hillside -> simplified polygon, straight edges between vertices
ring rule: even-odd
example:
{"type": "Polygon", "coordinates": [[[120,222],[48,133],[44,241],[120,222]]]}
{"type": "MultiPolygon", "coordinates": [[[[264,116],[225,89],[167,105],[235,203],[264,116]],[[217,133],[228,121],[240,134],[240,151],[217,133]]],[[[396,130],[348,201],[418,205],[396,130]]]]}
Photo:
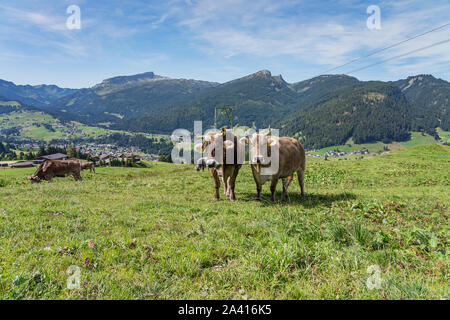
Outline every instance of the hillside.
{"type": "MultiPolygon", "coordinates": [[[[402,82],[366,82],[344,75],[326,75],[291,84],[285,82],[281,76],[272,76],[269,71],[263,70],[254,74],[222,84],[200,94],[192,102],[175,107],[168,112],[156,113],[136,119],[120,121],[112,126],[117,129],[136,130],[157,133],[169,133],[178,128],[192,129],[194,120],[202,120],[204,127],[212,126],[214,119],[214,107],[233,106],[233,124],[258,128],[270,126],[282,129],[282,134],[300,137],[304,137],[303,141],[308,148],[319,148],[342,144],[351,138],[357,143],[403,141],[408,140],[410,130],[428,132],[438,139],[435,129],[444,122],[448,116],[446,109],[449,83],[441,80],[436,83],[419,86],[420,90],[411,91],[416,87],[405,88],[402,82]],[[427,99],[429,108],[422,108],[420,100],[431,92],[438,92],[435,99],[427,99]],[[419,125],[419,115],[434,119],[419,125]]],[[[217,125],[228,125],[223,117],[217,125]]]]}
{"type": "Polygon", "coordinates": [[[311,79],[291,84],[291,86],[298,94],[297,105],[302,106],[306,106],[326,101],[338,94],[340,90],[354,86],[360,83],[359,79],[346,75],[322,75],[311,79]]]}
{"type": "Polygon", "coordinates": [[[218,84],[204,81],[180,79],[173,79],[156,75],[151,72],[137,75],[118,77],[107,79],[91,88],[83,89],[59,99],[45,108],[64,120],[76,120],[91,124],[107,123],[115,124],[123,120],[135,119],[145,115],[165,113],[175,106],[191,100],[200,92],[216,86],[218,84]]]}
{"type": "Polygon", "coordinates": [[[301,109],[293,118],[286,122],[282,131],[283,135],[295,136],[308,148],[321,148],[329,146],[345,144],[348,139],[352,138],[355,143],[382,141],[386,143],[393,141],[404,141],[409,139],[410,121],[408,114],[408,105],[405,98],[397,87],[379,82],[370,82],[366,83],[360,83],[345,90],[335,91],[336,96],[322,103],[312,104],[301,109]]]}
{"type": "MultiPolygon", "coordinates": [[[[293,109],[298,95],[281,76],[272,76],[268,70],[263,70],[254,74],[222,84],[203,93],[190,103],[181,105],[167,113],[149,116],[120,123],[130,130],[134,128],[141,131],[160,132],[169,133],[178,128],[192,129],[194,120],[202,120],[204,128],[214,125],[214,111],[215,107],[233,106],[233,124],[263,127],[268,125],[276,119],[280,119],[286,114],[293,109]]],[[[225,118],[221,121],[218,125],[226,125],[225,118]]]]}
{"type": "Polygon", "coordinates": [[[91,138],[106,134],[108,130],[102,128],[90,127],[73,122],[63,122],[53,116],[49,113],[35,107],[29,106],[18,101],[11,101],[5,97],[0,97],[0,141],[31,141],[35,142],[40,141],[49,141],[57,139],[68,139],[91,138]]]}
{"type": "Polygon", "coordinates": [[[361,160],[336,161],[316,161],[308,156],[305,183],[307,195],[301,199],[296,178],[288,189],[289,199],[280,200],[281,186],[279,182],[276,203],[270,203],[269,184],[262,188],[263,201],[256,201],[255,185],[249,166],[242,166],[236,184],[236,203],[223,199],[212,203],[214,185],[208,172],[196,172],[192,166],[156,163],[147,168],[97,168],[97,175],[83,171],[83,182],[75,182],[71,177],[56,178],[55,182],[31,185],[27,178],[35,169],[8,169],[0,171],[0,246],[1,260],[0,299],[330,299],[448,299],[448,248],[449,176],[442,173],[450,170],[450,146],[421,146],[361,160]],[[68,266],[79,266],[82,285],[79,290],[67,290],[68,266]],[[380,289],[371,291],[366,284],[371,274],[366,271],[373,265],[380,267],[380,289]]]}
{"type": "Polygon", "coordinates": [[[437,79],[430,75],[418,75],[394,82],[401,90],[409,103],[411,112],[412,128],[417,131],[424,131],[436,137],[438,136],[435,129],[439,127],[446,131],[450,131],[450,114],[449,110],[450,104],[450,83],[441,79],[437,79]]]}
{"type": "Polygon", "coordinates": [[[6,81],[0,79],[0,96],[10,100],[18,100],[26,104],[38,107],[43,107],[62,97],[73,93],[77,91],[76,89],[61,88],[55,85],[38,85],[34,86],[28,85],[16,85],[12,82],[6,81]]]}
{"type": "MultiPolygon", "coordinates": [[[[121,76],[107,79],[91,88],[78,90],[68,94],[65,90],[58,93],[61,97],[39,106],[54,117],[65,122],[75,121],[93,126],[125,131],[169,134],[178,127],[192,130],[194,120],[203,120],[203,128],[214,126],[214,107],[233,106],[233,125],[261,128],[265,127],[280,128],[283,135],[300,137],[307,148],[320,148],[344,144],[350,139],[357,144],[379,141],[385,144],[395,141],[406,141],[410,131],[427,133],[438,139],[437,127],[449,132],[448,108],[450,92],[450,83],[427,75],[421,75],[393,82],[365,82],[346,75],[325,75],[292,84],[286,82],[281,75],[275,77],[266,69],[253,74],[221,84],[204,81],[167,78],[150,72],[129,76],[121,76]]],[[[229,125],[223,116],[218,122],[218,126],[229,125]]]]}

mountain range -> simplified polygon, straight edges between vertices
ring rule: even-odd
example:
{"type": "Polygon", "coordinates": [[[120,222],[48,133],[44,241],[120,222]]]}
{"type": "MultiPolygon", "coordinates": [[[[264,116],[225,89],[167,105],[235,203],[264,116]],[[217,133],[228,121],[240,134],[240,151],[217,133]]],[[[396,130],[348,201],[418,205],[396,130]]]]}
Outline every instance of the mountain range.
{"type": "MultiPolygon", "coordinates": [[[[295,83],[288,83],[280,75],[274,76],[266,69],[222,84],[213,82],[185,79],[175,79],[156,75],[152,72],[135,75],[110,78],[90,88],[80,89],[68,89],[55,86],[17,86],[10,82],[0,80],[0,94],[4,101],[12,100],[41,109],[63,121],[78,121],[86,124],[128,131],[170,134],[176,127],[192,130],[194,120],[202,120],[204,129],[213,126],[215,107],[233,106],[233,125],[261,128],[266,127],[280,128],[283,135],[295,136],[310,149],[342,144],[352,137],[355,143],[378,141],[401,141],[409,139],[409,131],[424,131],[436,137],[436,128],[440,127],[446,131],[450,130],[448,110],[450,95],[450,83],[429,75],[419,75],[392,82],[370,81],[360,81],[356,78],[345,75],[325,75],[295,83]]],[[[219,127],[228,123],[223,116],[219,121],[219,127]]]]}
{"type": "Polygon", "coordinates": [[[10,100],[15,100],[20,101],[25,104],[32,105],[38,107],[43,107],[65,96],[73,93],[77,91],[76,89],[61,88],[55,85],[38,85],[34,86],[28,85],[16,85],[12,82],[6,81],[0,79],[0,96],[1,96],[10,100]]]}

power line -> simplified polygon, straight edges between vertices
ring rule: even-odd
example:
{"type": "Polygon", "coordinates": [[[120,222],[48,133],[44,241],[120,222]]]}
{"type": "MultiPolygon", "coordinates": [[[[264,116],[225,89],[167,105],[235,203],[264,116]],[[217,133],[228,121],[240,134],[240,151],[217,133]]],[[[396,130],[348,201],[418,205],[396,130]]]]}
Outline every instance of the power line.
{"type": "Polygon", "coordinates": [[[449,42],[450,42],[450,38],[445,40],[438,42],[432,44],[424,47],[413,50],[409,52],[392,57],[375,63],[356,69],[350,71],[344,74],[350,74],[355,73],[373,66],[387,62],[391,60],[392,60],[406,56],[411,54],[417,52],[433,47],[449,42]]]}
{"type": "Polygon", "coordinates": [[[399,42],[386,47],[378,50],[371,53],[354,59],[348,62],[343,64],[336,67],[334,67],[323,72],[322,74],[325,74],[355,62],[366,58],[389,49],[397,46],[404,43],[422,36],[438,30],[450,25],[450,22],[425,32],[406,39],[399,42]]]}

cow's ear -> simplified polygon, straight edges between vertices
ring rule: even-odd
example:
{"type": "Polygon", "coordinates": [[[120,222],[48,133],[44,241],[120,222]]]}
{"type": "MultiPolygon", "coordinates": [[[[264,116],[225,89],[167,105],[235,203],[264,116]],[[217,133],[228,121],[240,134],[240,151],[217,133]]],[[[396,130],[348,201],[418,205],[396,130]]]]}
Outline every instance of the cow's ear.
{"type": "Polygon", "coordinates": [[[270,147],[275,146],[278,142],[277,140],[273,138],[270,138],[266,141],[268,141],[268,146],[270,147]]]}
{"type": "Polygon", "coordinates": [[[45,162],[44,163],[42,167],[42,172],[46,172],[49,167],[51,163],[52,162],[47,161],[45,162]]]}
{"type": "Polygon", "coordinates": [[[248,145],[249,143],[249,139],[246,137],[241,137],[243,138],[239,139],[239,143],[241,143],[243,145],[248,145]]]}
{"type": "Polygon", "coordinates": [[[211,141],[213,137],[220,134],[220,132],[218,132],[218,131],[214,129],[215,130],[210,130],[206,133],[205,137],[205,141],[211,141]]]}

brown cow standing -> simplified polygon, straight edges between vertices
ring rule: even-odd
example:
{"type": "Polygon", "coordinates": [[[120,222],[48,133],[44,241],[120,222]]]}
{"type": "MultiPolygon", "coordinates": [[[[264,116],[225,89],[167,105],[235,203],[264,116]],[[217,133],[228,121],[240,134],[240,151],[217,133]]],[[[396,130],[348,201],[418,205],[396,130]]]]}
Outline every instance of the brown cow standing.
{"type": "Polygon", "coordinates": [[[90,170],[91,174],[93,171],[95,174],[95,166],[94,162],[81,162],[81,170],[91,169],[90,170]]]}
{"type": "Polygon", "coordinates": [[[47,160],[43,162],[33,175],[28,178],[32,183],[36,183],[40,182],[44,180],[51,182],[54,177],[64,177],[68,175],[72,175],[76,181],[80,180],[81,182],[82,178],[80,173],[81,171],[81,165],[79,161],[69,160],[47,160]]]}
{"type": "Polygon", "coordinates": [[[199,159],[196,168],[197,171],[206,167],[210,168],[210,171],[214,180],[215,191],[214,200],[219,200],[220,177],[224,184],[224,193],[232,201],[236,201],[235,192],[235,182],[240,169],[242,166],[242,162],[238,161],[237,149],[239,137],[229,130],[223,129],[221,131],[206,135],[204,143],[196,146],[196,151],[206,151],[207,153],[206,157],[199,159]],[[216,159],[220,156],[220,152],[216,150],[222,150],[222,159],[216,159]]]}
{"type": "Polygon", "coordinates": [[[297,171],[302,196],[305,196],[304,185],[304,177],[306,166],[306,162],[305,151],[302,145],[296,139],[284,137],[272,137],[267,134],[255,133],[249,138],[241,138],[239,142],[246,145],[250,143],[250,149],[251,159],[250,159],[253,176],[257,187],[257,199],[261,201],[261,192],[262,186],[266,181],[271,180],[271,200],[275,202],[275,191],[279,179],[282,179],[283,185],[282,199],[287,196],[287,189],[293,178],[293,174],[297,171]],[[274,174],[268,175],[264,175],[260,169],[271,166],[270,159],[271,147],[278,144],[279,160],[278,170],[274,174]],[[261,152],[263,148],[267,148],[266,157],[261,152]]]}

